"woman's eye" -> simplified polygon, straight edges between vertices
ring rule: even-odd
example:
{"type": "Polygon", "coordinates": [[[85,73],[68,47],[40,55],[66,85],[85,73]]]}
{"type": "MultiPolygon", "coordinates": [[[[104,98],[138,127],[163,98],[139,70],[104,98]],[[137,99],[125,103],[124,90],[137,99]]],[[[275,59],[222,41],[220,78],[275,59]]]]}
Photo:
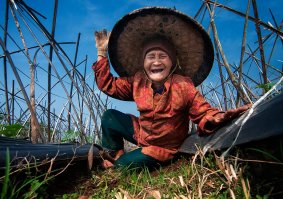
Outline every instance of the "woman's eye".
{"type": "Polygon", "coordinates": [[[156,57],[152,56],[147,56],[146,58],[150,60],[154,59],[156,57]]]}

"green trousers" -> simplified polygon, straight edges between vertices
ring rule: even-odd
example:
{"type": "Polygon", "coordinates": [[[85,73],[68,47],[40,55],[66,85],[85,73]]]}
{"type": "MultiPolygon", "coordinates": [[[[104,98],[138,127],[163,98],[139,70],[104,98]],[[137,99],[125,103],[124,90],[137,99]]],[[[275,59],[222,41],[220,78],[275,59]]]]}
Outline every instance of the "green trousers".
{"type": "MultiPolygon", "coordinates": [[[[102,146],[110,150],[116,151],[119,150],[124,149],[124,143],[123,139],[124,139],[134,144],[137,144],[137,141],[133,138],[134,132],[132,120],[130,116],[119,111],[112,109],[108,109],[103,115],[101,120],[102,134],[102,146]]],[[[123,155],[115,161],[114,166],[116,167],[137,168],[141,168],[146,167],[151,170],[159,167],[161,162],[149,156],[144,154],[141,152],[142,148],[138,148],[123,155]]]]}

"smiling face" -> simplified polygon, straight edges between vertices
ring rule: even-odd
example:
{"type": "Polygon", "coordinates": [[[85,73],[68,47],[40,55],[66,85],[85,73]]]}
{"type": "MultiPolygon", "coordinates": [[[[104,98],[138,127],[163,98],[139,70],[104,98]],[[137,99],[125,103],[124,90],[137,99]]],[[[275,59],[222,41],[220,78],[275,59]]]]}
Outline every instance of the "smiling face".
{"type": "Polygon", "coordinates": [[[169,76],[172,66],[172,62],[169,56],[165,51],[158,49],[154,49],[147,52],[144,59],[144,69],[149,79],[153,81],[153,83],[163,83],[164,80],[169,76]]]}

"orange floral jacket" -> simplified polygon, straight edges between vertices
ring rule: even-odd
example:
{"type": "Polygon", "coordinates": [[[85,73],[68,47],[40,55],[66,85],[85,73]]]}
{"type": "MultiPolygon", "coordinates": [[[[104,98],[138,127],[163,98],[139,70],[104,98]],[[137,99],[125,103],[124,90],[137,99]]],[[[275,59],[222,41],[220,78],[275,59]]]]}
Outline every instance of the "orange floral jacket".
{"type": "Polygon", "coordinates": [[[139,119],[131,114],[134,128],[134,137],[137,141],[139,146],[142,146],[142,153],[161,161],[165,161],[171,159],[175,153],[177,153],[180,146],[188,134],[189,124],[189,119],[198,125],[198,132],[201,134],[207,134],[212,133],[215,126],[207,124],[206,116],[209,115],[213,116],[221,111],[211,107],[196,88],[190,78],[175,74],[171,75],[165,83],[165,90],[162,94],[154,93],[150,83],[143,71],[137,73],[131,77],[114,77],[110,72],[109,63],[107,57],[93,64],[97,86],[100,90],[109,96],[120,100],[133,101],[137,104],[137,108],[140,113],[139,119]]]}

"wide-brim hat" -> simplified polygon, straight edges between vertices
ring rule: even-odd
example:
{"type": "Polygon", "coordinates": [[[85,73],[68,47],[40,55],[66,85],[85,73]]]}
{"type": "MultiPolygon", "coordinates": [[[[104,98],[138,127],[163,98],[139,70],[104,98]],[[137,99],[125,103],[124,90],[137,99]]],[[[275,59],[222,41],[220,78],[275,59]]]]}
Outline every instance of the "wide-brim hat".
{"type": "Polygon", "coordinates": [[[212,43],[208,34],[200,24],[190,17],[174,9],[158,7],[147,7],[141,9],[135,10],[121,18],[114,26],[109,39],[108,50],[110,61],[114,69],[120,77],[133,76],[138,71],[143,69],[142,57],[142,47],[144,42],[148,39],[156,35],[162,35],[172,42],[176,49],[176,54],[180,67],[177,67],[175,73],[190,77],[196,86],[202,83],[209,73],[212,67],[214,58],[214,52],[212,43]]]}

